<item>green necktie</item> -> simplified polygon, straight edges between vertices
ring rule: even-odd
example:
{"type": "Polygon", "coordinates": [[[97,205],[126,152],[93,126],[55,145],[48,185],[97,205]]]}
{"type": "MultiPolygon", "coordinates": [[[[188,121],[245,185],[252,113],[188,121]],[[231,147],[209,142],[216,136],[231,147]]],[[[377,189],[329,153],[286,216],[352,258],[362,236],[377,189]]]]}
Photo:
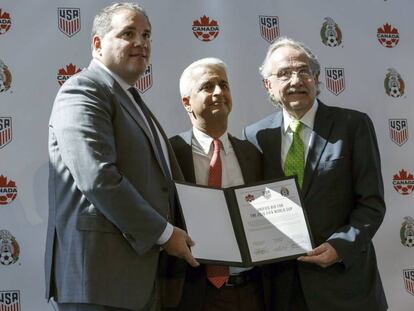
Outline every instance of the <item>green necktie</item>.
{"type": "Polygon", "coordinates": [[[286,157],[284,167],[284,172],[286,176],[297,175],[299,186],[302,187],[304,175],[304,163],[305,165],[304,152],[305,154],[304,144],[299,134],[301,129],[302,123],[297,120],[291,120],[290,127],[293,133],[293,138],[292,143],[286,157]]]}

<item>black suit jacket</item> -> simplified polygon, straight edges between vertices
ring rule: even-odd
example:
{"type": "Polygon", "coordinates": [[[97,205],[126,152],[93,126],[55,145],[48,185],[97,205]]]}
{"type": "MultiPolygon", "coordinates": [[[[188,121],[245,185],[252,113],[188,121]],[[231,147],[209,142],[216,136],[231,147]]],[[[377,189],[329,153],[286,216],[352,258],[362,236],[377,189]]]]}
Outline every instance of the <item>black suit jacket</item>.
{"type": "MultiPolygon", "coordinates": [[[[373,124],[367,115],[353,110],[327,106],[319,102],[314,124],[314,138],[307,157],[303,186],[301,191],[310,226],[316,245],[329,241],[343,261],[324,269],[316,265],[289,261],[275,265],[273,280],[275,284],[275,310],[287,310],[288,297],[290,296],[292,277],[296,264],[306,300],[309,310],[344,311],[354,310],[375,311],[387,310],[387,304],[377,266],[374,248],[371,240],[382,222],[385,212],[385,205],[383,197],[383,185],[379,152],[373,124]]],[[[278,111],[270,116],[244,129],[244,136],[261,150],[263,154],[264,178],[269,179],[284,176],[280,153],[281,141],[282,111],[278,111]]]]}
{"type": "MultiPolygon", "coordinates": [[[[167,310],[194,311],[201,310],[202,305],[204,300],[204,296],[206,287],[206,278],[204,264],[197,268],[186,267],[184,288],[178,308],[167,310]]],[[[262,172],[262,161],[260,152],[252,144],[247,141],[240,140],[230,135],[228,136],[234,150],[240,166],[243,177],[245,183],[255,182],[263,179],[262,172]]],[[[184,176],[184,179],[188,182],[195,183],[195,177],[194,166],[191,143],[192,137],[192,130],[173,136],[170,140],[172,146],[184,176]]],[[[264,281],[265,292],[268,288],[266,281],[264,281]]],[[[267,280],[269,276],[264,275],[264,279],[267,280]]],[[[266,270],[262,274],[269,274],[266,270]]]]}

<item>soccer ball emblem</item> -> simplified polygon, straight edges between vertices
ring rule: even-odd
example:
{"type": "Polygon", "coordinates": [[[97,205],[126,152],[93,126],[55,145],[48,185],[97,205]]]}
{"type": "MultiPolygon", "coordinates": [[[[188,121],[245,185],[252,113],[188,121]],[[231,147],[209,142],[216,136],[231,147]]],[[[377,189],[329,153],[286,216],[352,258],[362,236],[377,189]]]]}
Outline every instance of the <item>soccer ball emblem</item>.
{"type": "Polygon", "coordinates": [[[391,68],[388,68],[386,76],[384,82],[385,90],[388,95],[394,98],[398,98],[404,95],[405,84],[401,77],[401,76],[395,69],[391,68]]]}
{"type": "Polygon", "coordinates": [[[3,250],[0,254],[0,263],[4,265],[9,265],[13,263],[14,261],[14,259],[12,253],[8,250],[4,251],[3,250]]]}
{"type": "Polygon", "coordinates": [[[412,234],[411,236],[407,236],[405,240],[405,246],[409,247],[413,247],[414,245],[414,237],[412,234]]]}

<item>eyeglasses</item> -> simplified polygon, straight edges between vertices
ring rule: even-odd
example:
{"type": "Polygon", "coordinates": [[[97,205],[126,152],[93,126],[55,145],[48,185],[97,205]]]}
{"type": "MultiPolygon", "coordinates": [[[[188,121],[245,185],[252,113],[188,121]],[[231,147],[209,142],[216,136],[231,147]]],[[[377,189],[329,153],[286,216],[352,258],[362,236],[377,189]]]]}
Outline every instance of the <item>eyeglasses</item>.
{"type": "Polygon", "coordinates": [[[285,69],[287,70],[282,70],[274,74],[269,75],[271,76],[275,76],[278,80],[285,82],[289,81],[292,79],[293,75],[295,75],[300,79],[304,80],[308,80],[312,77],[312,73],[310,69],[308,68],[302,68],[298,70],[285,69]]]}

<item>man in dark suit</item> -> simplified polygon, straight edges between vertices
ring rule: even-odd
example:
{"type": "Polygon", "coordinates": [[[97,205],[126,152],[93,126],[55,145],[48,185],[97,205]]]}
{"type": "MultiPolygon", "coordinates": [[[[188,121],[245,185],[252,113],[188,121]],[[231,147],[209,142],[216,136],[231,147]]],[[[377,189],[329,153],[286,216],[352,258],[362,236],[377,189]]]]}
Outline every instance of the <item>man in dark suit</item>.
{"type": "MultiPolygon", "coordinates": [[[[193,125],[192,129],[170,139],[186,181],[199,184],[220,187],[227,187],[260,180],[262,171],[260,154],[253,145],[246,141],[242,141],[227,133],[228,116],[232,108],[232,100],[225,65],[221,60],[214,58],[205,58],[195,62],[185,69],[180,80],[180,88],[182,103],[187,112],[193,125]],[[217,162],[219,165],[219,181],[216,175],[217,162]]],[[[203,265],[198,268],[187,267],[184,289],[179,307],[173,310],[188,311],[208,311],[219,310],[256,311],[263,310],[263,296],[262,273],[258,268],[241,269],[241,268],[203,265]]]]}
{"type": "Polygon", "coordinates": [[[150,41],[151,25],[143,8],[135,4],[124,3],[108,6],[95,16],[92,33],[92,51],[93,59],[90,66],[64,83],[59,91],[54,103],[49,125],[49,154],[50,158],[49,195],[50,207],[45,260],[47,299],[53,298],[58,310],[107,310],[156,310],[158,300],[158,260],[161,247],[168,253],[186,259],[193,267],[198,265],[188,249],[192,242],[184,231],[174,226],[174,219],[176,199],[171,174],[180,179],[181,173],[168,140],[160,125],[143,102],[133,86],[148,65],[151,51],[150,41]]]}
{"type": "Polygon", "coordinates": [[[264,119],[246,128],[243,135],[263,153],[265,179],[295,174],[298,178],[304,203],[316,248],[295,260],[273,265],[272,278],[273,285],[272,292],[274,310],[347,311],[351,310],[380,311],[388,308],[377,266],[374,248],[371,240],[382,222],[385,212],[379,151],[373,125],[367,114],[348,109],[327,106],[317,99],[320,68],[318,61],[309,49],[301,43],[288,38],[281,38],[269,47],[261,72],[271,100],[282,109],[264,119]]]}

